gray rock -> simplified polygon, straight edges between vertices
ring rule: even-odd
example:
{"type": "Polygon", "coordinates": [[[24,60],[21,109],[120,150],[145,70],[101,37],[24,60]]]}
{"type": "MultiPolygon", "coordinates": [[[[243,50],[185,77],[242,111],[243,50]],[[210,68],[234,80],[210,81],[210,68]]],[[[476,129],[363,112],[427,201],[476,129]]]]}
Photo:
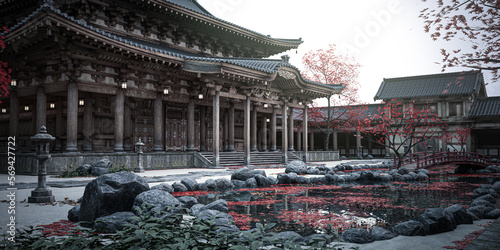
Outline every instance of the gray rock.
{"type": "Polygon", "coordinates": [[[197,181],[191,178],[183,178],[182,177],[181,182],[188,190],[189,191],[197,191],[197,181]]]}
{"type": "Polygon", "coordinates": [[[79,204],[68,211],[68,215],[67,217],[69,221],[75,222],[79,222],[79,218],[80,206],[79,204]]]}
{"type": "Polygon", "coordinates": [[[190,209],[190,214],[194,216],[200,212],[201,210],[205,205],[201,204],[197,204],[193,205],[190,209]]]}
{"type": "Polygon", "coordinates": [[[248,179],[253,177],[253,175],[248,167],[244,167],[239,169],[238,169],[234,171],[231,175],[231,180],[238,180],[245,181],[248,179]]]}
{"type": "Polygon", "coordinates": [[[104,158],[91,164],[91,167],[94,168],[104,168],[108,169],[112,167],[112,164],[110,160],[106,158],[104,158]]]}
{"type": "Polygon", "coordinates": [[[220,226],[228,226],[233,224],[234,220],[232,216],[224,212],[219,211],[217,210],[213,210],[207,209],[205,210],[201,210],[195,215],[196,217],[206,221],[213,220],[215,221],[215,225],[220,226]]]}
{"type": "MultiPolygon", "coordinates": [[[[327,182],[330,183],[334,183],[336,179],[335,179],[334,175],[328,174],[326,174],[325,177],[327,182]]],[[[338,177],[337,178],[338,180],[338,177]]]]}
{"type": "Polygon", "coordinates": [[[381,175],[380,177],[381,181],[388,182],[394,181],[393,180],[393,179],[392,175],[381,175]]]}
{"type": "Polygon", "coordinates": [[[364,244],[369,243],[374,241],[374,240],[371,234],[366,230],[362,228],[352,228],[342,232],[341,236],[344,241],[353,243],[364,244]]]}
{"type": "Polygon", "coordinates": [[[228,212],[228,206],[227,201],[223,200],[224,199],[221,199],[217,200],[204,206],[204,207],[200,209],[200,211],[209,210],[215,210],[226,213],[228,212]]]}
{"type": "Polygon", "coordinates": [[[375,179],[374,176],[373,172],[369,171],[362,171],[360,177],[361,180],[364,181],[371,181],[375,179]]]}
{"type": "Polygon", "coordinates": [[[84,176],[90,174],[91,172],[91,165],[89,164],[85,164],[83,165],[78,167],[75,171],[76,172],[80,175],[84,176]]]}
{"type": "Polygon", "coordinates": [[[220,227],[219,225],[215,231],[216,234],[218,235],[222,234],[223,235],[228,235],[240,232],[239,228],[237,226],[233,225],[221,225],[220,227]]]}
{"type": "Polygon", "coordinates": [[[496,190],[495,191],[500,193],[500,181],[496,181],[492,186],[492,189],[496,190]]]}
{"type": "Polygon", "coordinates": [[[266,170],[258,169],[257,170],[253,170],[251,171],[252,177],[255,177],[255,175],[261,175],[265,177],[267,177],[267,175],[265,171],[266,170]]]}
{"type": "Polygon", "coordinates": [[[198,200],[194,197],[188,196],[181,196],[183,197],[178,197],[177,200],[179,200],[184,208],[188,208],[189,209],[196,204],[198,204],[198,200]]]}
{"type": "Polygon", "coordinates": [[[94,167],[92,167],[91,170],[90,174],[94,176],[101,176],[109,173],[110,172],[108,168],[94,167]]]}
{"type": "Polygon", "coordinates": [[[271,183],[268,178],[260,174],[256,174],[254,177],[255,181],[256,180],[258,188],[259,187],[267,187],[271,186],[271,183]]]}
{"type": "Polygon", "coordinates": [[[464,207],[458,204],[456,204],[445,208],[445,212],[450,213],[453,217],[455,221],[456,224],[471,224],[473,223],[473,219],[471,215],[470,215],[464,207]]]}
{"type": "Polygon", "coordinates": [[[285,173],[290,173],[303,174],[307,174],[307,168],[304,162],[303,161],[295,160],[287,164],[285,171],[285,173]]]}
{"type": "Polygon", "coordinates": [[[320,171],[319,169],[315,168],[310,168],[307,170],[307,174],[318,175],[320,171]]]}
{"type": "Polygon", "coordinates": [[[408,169],[404,167],[400,167],[397,171],[400,175],[404,175],[409,173],[409,170],[408,169]]]}
{"type": "Polygon", "coordinates": [[[244,181],[233,179],[232,182],[235,188],[241,188],[245,187],[245,183],[247,182],[244,181]]]}
{"type": "Polygon", "coordinates": [[[207,191],[208,189],[208,188],[206,184],[207,183],[198,183],[197,186],[197,190],[202,191],[207,191]]]}
{"type": "Polygon", "coordinates": [[[309,184],[311,183],[309,178],[302,176],[298,176],[297,181],[300,184],[309,184]]]}
{"type": "Polygon", "coordinates": [[[278,180],[277,178],[273,176],[268,176],[270,177],[267,177],[271,183],[271,185],[276,185],[278,184],[278,180]]]}
{"type": "Polygon", "coordinates": [[[427,175],[428,176],[430,176],[430,171],[426,169],[420,169],[419,168],[418,173],[423,173],[427,175]]]}
{"type": "Polygon", "coordinates": [[[155,186],[151,187],[151,190],[155,190],[156,189],[161,190],[171,193],[175,192],[174,191],[174,189],[170,184],[166,183],[161,183],[155,186]]]}
{"type": "Polygon", "coordinates": [[[216,184],[215,180],[211,179],[207,179],[205,182],[206,185],[208,190],[214,191],[217,190],[217,182],[216,184]]]}
{"type": "Polygon", "coordinates": [[[490,193],[490,189],[488,188],[484,188],[480,187],[480,188],[475,189],[473,192],[472,198],[474,199],[479,197],[490,193]]]}
{"type": "Polygon", "coordinates": [[[97,178],[90,182],[85,188],[84,194],[82,198],[81,206],[79,216],[79,221],[91,222],[104,215],[112,214],[116,212],[131,211],[136,196],[141,193],[149,190],[148,183],[141,177],[133,173],[123,171],[117,173],[104,175],[97,178]]]}
{"type": "Polygon", "coordinates": [[[392,231],[379,227],[375,226],[371,228],[370,232],[372,237],[374,241],[378,241],[391,239],[397,236],[392,231]]]}
{"type": "Polygon", "coordinates": [[[484,199],[481,199],[477,198],[472,201],[470,206],[472,207],[477,206],[483,206],[490,207],[494,208],[495,205],[492,203],[484,199]]]}
{"type": "Polygon", "coordinates": [[[500,216],[500,209],[494,209],[490,211],[491,212],[486,213],[484,217],[487,219],[498,219],[500,216]]]}
{"type": "Polygon", "coordinates": [[[174,187],[174,192],[187,192],[188,190],[188,188],[183,184],[179,182],[174,182],[172,185],[173,189],[174,187]]]}
{"type": "Polygon", "coordinates": [[[233,187],[233,186],[232,182],[228,179],[224,178],[220,178],[215,181],[217,185],[217,189],[222,191],[232,189],[233,187]]]}
{"type": "Polygon", "coordinates": [[[422,223],[417,221],[411,220],[409,221],[403,222],[398,224],[392,228],[392,230],[395,234],[399,235],[408,236],[424,236],[426,235],[424,227],[422,223]]]}
{"type": "Polygon", "coordinates": [[[416,179],[419,180],[427,180],[429,178],[428,175],[422,172],[419,172],[417,175],[416,179]]]}
{"type": "Polygon", "coordinates": [[[278,174],[277,179],[278,179],[278,183],[281,184],[292,184],[291,179],[288,174],[284,173],[280,173],[282,174],[278,174]]]}
{"type": "Polygon", "coordinates": [[[173,196],[169,193],[165,191],[156,189],[144,192],[136,196],[133,204],[132,211],[137,215],[142,215],[149,214],[156,217],[161,217],[166,214],[172,214],[178,212],[178,206],[181,205],[180,201],[173,196]]]}
{"type": "Polygon", "coordinates": [[[257,182],[255,178],[249,178],[251,179],[247,179],[245,182],[245,186],[248,188],[256,188],[257,186],[257,182]]]}
{"type": "Polygon", "coordinates": [[[297,182],[298,175],[295,173],[289,173],[288,175],[290,179],[291,183],[298,183],[298,180],[297,182]]]}
{"type": "Polygon", "coordinates": [[[333,241],[333,237],[326,234],[312,234],[312,235],[305,236],[303,241],[308,245],[316,244],[320,242],[323,242],[327,244],[331,243],[333,241]]]}
{"type": "Polygon", "coordinates": [[[475,215],[480,219],[481,219],[485,218],[485,214],[486,214],[494,209],[493,207],[488,207],[480,205],[476,206],[472,206],[467,209],[467,210],[475,215]]]}
{"type": "Polygon", "coordinates": [[[486,195],[481,196],[475,199],[476,200],[485,200],[492,204],[496,204],[497,200],[494,196],[490,194],[486,194],[486,195]]]}
{"type": "Polygon", "coordinates": [[[417,216],[415,220],[420,222],[423,224],[426,234],[430,235],[445,232],[453,231],[455,228],[455,224],[453,220],[453,215],[446,213],[444,209],[438,208],[430,208],[425,210],[424,214],[417,216]]]}
{"type": "Polygon", "coordinates": [[[471,217],[473,221],[476,221],[481,219],[478,217],[473,213],[469,211],[466,212],[471,216],[471,217]]]}
{"type": "Polygon", "coordinates": [[[134,222],[131,218],[135,216],[135,214],[131,212],[118,212],[113,214],[101,217],[97,219],[93,226],[93,229],[100,233],[115,233],[124,229],[126,224],[130,224],[134,222]]]}

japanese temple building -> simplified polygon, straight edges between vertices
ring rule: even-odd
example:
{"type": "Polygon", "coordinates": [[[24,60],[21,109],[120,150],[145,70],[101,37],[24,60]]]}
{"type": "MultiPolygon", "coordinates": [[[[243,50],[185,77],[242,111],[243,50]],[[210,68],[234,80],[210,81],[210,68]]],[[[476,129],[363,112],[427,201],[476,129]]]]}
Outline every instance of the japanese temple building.
{"type": "MultiPolygon", "coordinates": [[[[302,158],[307,161],[308,134],[306,125],[299,141],[293,139],[298,135],[293,131],[294,119],[290,112],[296,108],[307,114],[307,105],[314,99],[340,93],[343,87],[339,85],[325,85],[303,79],[298,69],[289,63],[286,55],[280,60],[266,58],[296,48],[302,43],[302,39],[278,39],[239,26],[215,17],[194,0],[76,0],[72,1],[46,0],[8,0],[0,2],[0,24],[10,30],[3,33],[7,47],[1,55],[0,60],[7,62],[13,73],[9,96],[2,100],[0,118],[0,133],[2,153],[7,151],[7,137],[16,136],[16,162],[18,173],[36,173],[33,146],[29,140],[44,124],[56,140],[51,146],[52,158],[49,162],[49,172],[54,173],[107,157],[116,165],[134,166],[136,159],[134,145],[140,138],[145,144],[146,165],[152,168],[218,166],[224,163],[221,153],[236,151],[242,165],[259,164],[251,159],[258,152],[271,152],[285,163],[290,158],[302,158]],[[298,141],[302,144],[300,155],[291,154],[298,141]]],[[[5,171],[7,162],[2,160],[0,170],[5,171]]]]}

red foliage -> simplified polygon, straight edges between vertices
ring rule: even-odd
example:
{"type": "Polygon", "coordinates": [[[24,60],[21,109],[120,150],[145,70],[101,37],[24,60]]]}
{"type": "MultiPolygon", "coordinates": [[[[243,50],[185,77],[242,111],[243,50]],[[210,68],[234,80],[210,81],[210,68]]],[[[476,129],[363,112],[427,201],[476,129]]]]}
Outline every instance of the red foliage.
{"type": "Polygon", "coordinates": [[[204,196],[210,193],[216,193],[212,191],[187,191],[185,192],[173,192],[172,195],[176,197],[189,196],[197,197],[202,196],[204,196]]]}
{"type": "Polygon", "coordinates": [[[454,151],[465,151],[466,149],[467,140],[470,138],[471,133],[471,129],[469,128],[460,127],[455,130],[449,131],[447,130],[443,132],[441,136],[441,140],[451,146],[456,150],[454,151]],[[455,147],[454,143],[458,143],[459,148],[455,147]]]}
{"type": "Polygon", "coordinates": [[[69,221],[65,220],[61,220],[47,225],[38,225],[38,227],[42,227],[42,231],[41,232],[45,237],[70,235],[74,233],[78,234],[82,234],[78,232],[76,232],[76,228],[79,224],[69,221]]]}
{"type": "MultiPolygon", "coordinates": [[[[8,66],[7,62],[4,62],[0,60],[0,98],[7,97],[9,93],[7,88],[9,84],[11,81],[11,76],[12,70],[8,68],[8,66]]],[[[3,42],[4,36],[0,35],[0,54],[2,53],[6,46],[4,40],[3,42]]],[[[6,27],[2,27],[5,32],[8,32],[8,29],[6,27]]],[[[0,105],[2,103],[1,99],[0,101],[0,105]]]]}
{"type": "Polygon", "coordinates": [[[233,217],[234,221],[234,224],[241,230],[249,230],[250,228],[249,222],[254,221],[254,219],[249,216],[251,215],[245,214],[241,214],[236,212],[232,212],[232,211],[228,213],[233,217]]]}
{"type": "Polygon", "coordinates": [[[454,241],[452,242],[456,245],[454,246],[445,246],[442,248],[449,249],[464,249],[473,241],[480,235],[491,225],[493,221],[492,221],[485,225],[478,225],[484,227],[484,229],[475,231],[465,236],[464,239],[463,239],[459,241],[454,241]]]}
{"type": "Polygon", "coordinates": [[[443,57],[442,64],[443,71],[448,67],[468,67],[480,69],[492,70],[493,74],[493,81],[497,81],[499,78],[498,70],[500,66],[500,31],[498,27],[498,20],[500,20],[500,1],[496,0],[470,0],[466,1],[448,0],[439,0],[433,1],[421,0],[431,6],[422,10],[420,16],[424,21],[424,30],[429,33],[433,40],[451,41],[449,49],[441,49],[441,53],[443,57]],[[464,47],[464,40],[471,48],[462,50],[464,47]]]}
{"type": "MultiPolygon", "coordinates": [[[[338,98],[328,97],[327,110],[320,108],[317,102],[313,103],[313,108],[309,110],[308,115],[309,126],[314,127],[325,134],[325,151],[328,147],[330,134],[346,126],[344,120],[347,119],[346,115],[351,105],[359,103],[359,98],[358,91],[360,87],[359,83],[357,79],[359,75],[359,69],[360,65],[351,56],[339,54],[336,48],[332,43],[327,50],[320,49],[314,51],[310,51],[304,55],[302,60],[304,65],[303,76],[309,80],[325,84],[342,84],[344,88],[338,98]],[[333,108],[330,107],[345,106],[341,108],[333,108]]],[[[297,130],[301,129],[299,124],[297,130]]]]}

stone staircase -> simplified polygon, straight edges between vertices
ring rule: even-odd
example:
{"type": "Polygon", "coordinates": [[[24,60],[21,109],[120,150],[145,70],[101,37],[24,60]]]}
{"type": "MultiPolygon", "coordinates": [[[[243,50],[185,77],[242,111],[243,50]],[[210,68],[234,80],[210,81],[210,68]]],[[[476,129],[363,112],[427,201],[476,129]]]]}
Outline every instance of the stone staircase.
{"type": "MultiPolygon", "coordinates": [[[[282,160],[282,152],[251,152],[250,157],[250,165],[261,165],[280,164],[282,160]]],[[[244,152],[220,152],[219,158],[220,160],[220,166],[240,166],[244,165],[244,152]]],[[[198,154],[204,158],[212,164],[213,162],[213,152],[199,152],[198,154]]],[[[288,162],[295,160],[301,160],[297,155],[292,152],[288,152],[288,162]]]]}

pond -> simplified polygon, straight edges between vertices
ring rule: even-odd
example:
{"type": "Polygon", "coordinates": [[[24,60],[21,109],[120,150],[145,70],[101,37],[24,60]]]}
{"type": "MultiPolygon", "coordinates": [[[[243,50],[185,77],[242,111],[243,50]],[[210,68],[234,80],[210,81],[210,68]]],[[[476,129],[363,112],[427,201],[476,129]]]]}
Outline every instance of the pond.
{"type": "Polygon", "coordinates": [[[370,228],[375,225],[389,229],[398,223],[412,219],[421,214],[428,208],[440,207],[445,208],[454,204],[460,204],[466,207],[471,202],[473,190],[483,184],[489,184],[500,174],[477,174],[461,175],[453,174],[454,166],[443,166],[430,169],[431,175],[428,181],[416,182],[354,182],[332,185],[281,185],[265,188],[239,189],[223,193],[195,192],[174,193],[174,196],[197,196],[200,203],[207,204],[217,199],[225,199],[229,206],[229,213],[234,217],[235,223],[242,230],[253,228],[257,222],[264,224],[276,223],[275,231],[295,231],[302,235],[332,231],[339,233],[353,227],[370,228]]]}

